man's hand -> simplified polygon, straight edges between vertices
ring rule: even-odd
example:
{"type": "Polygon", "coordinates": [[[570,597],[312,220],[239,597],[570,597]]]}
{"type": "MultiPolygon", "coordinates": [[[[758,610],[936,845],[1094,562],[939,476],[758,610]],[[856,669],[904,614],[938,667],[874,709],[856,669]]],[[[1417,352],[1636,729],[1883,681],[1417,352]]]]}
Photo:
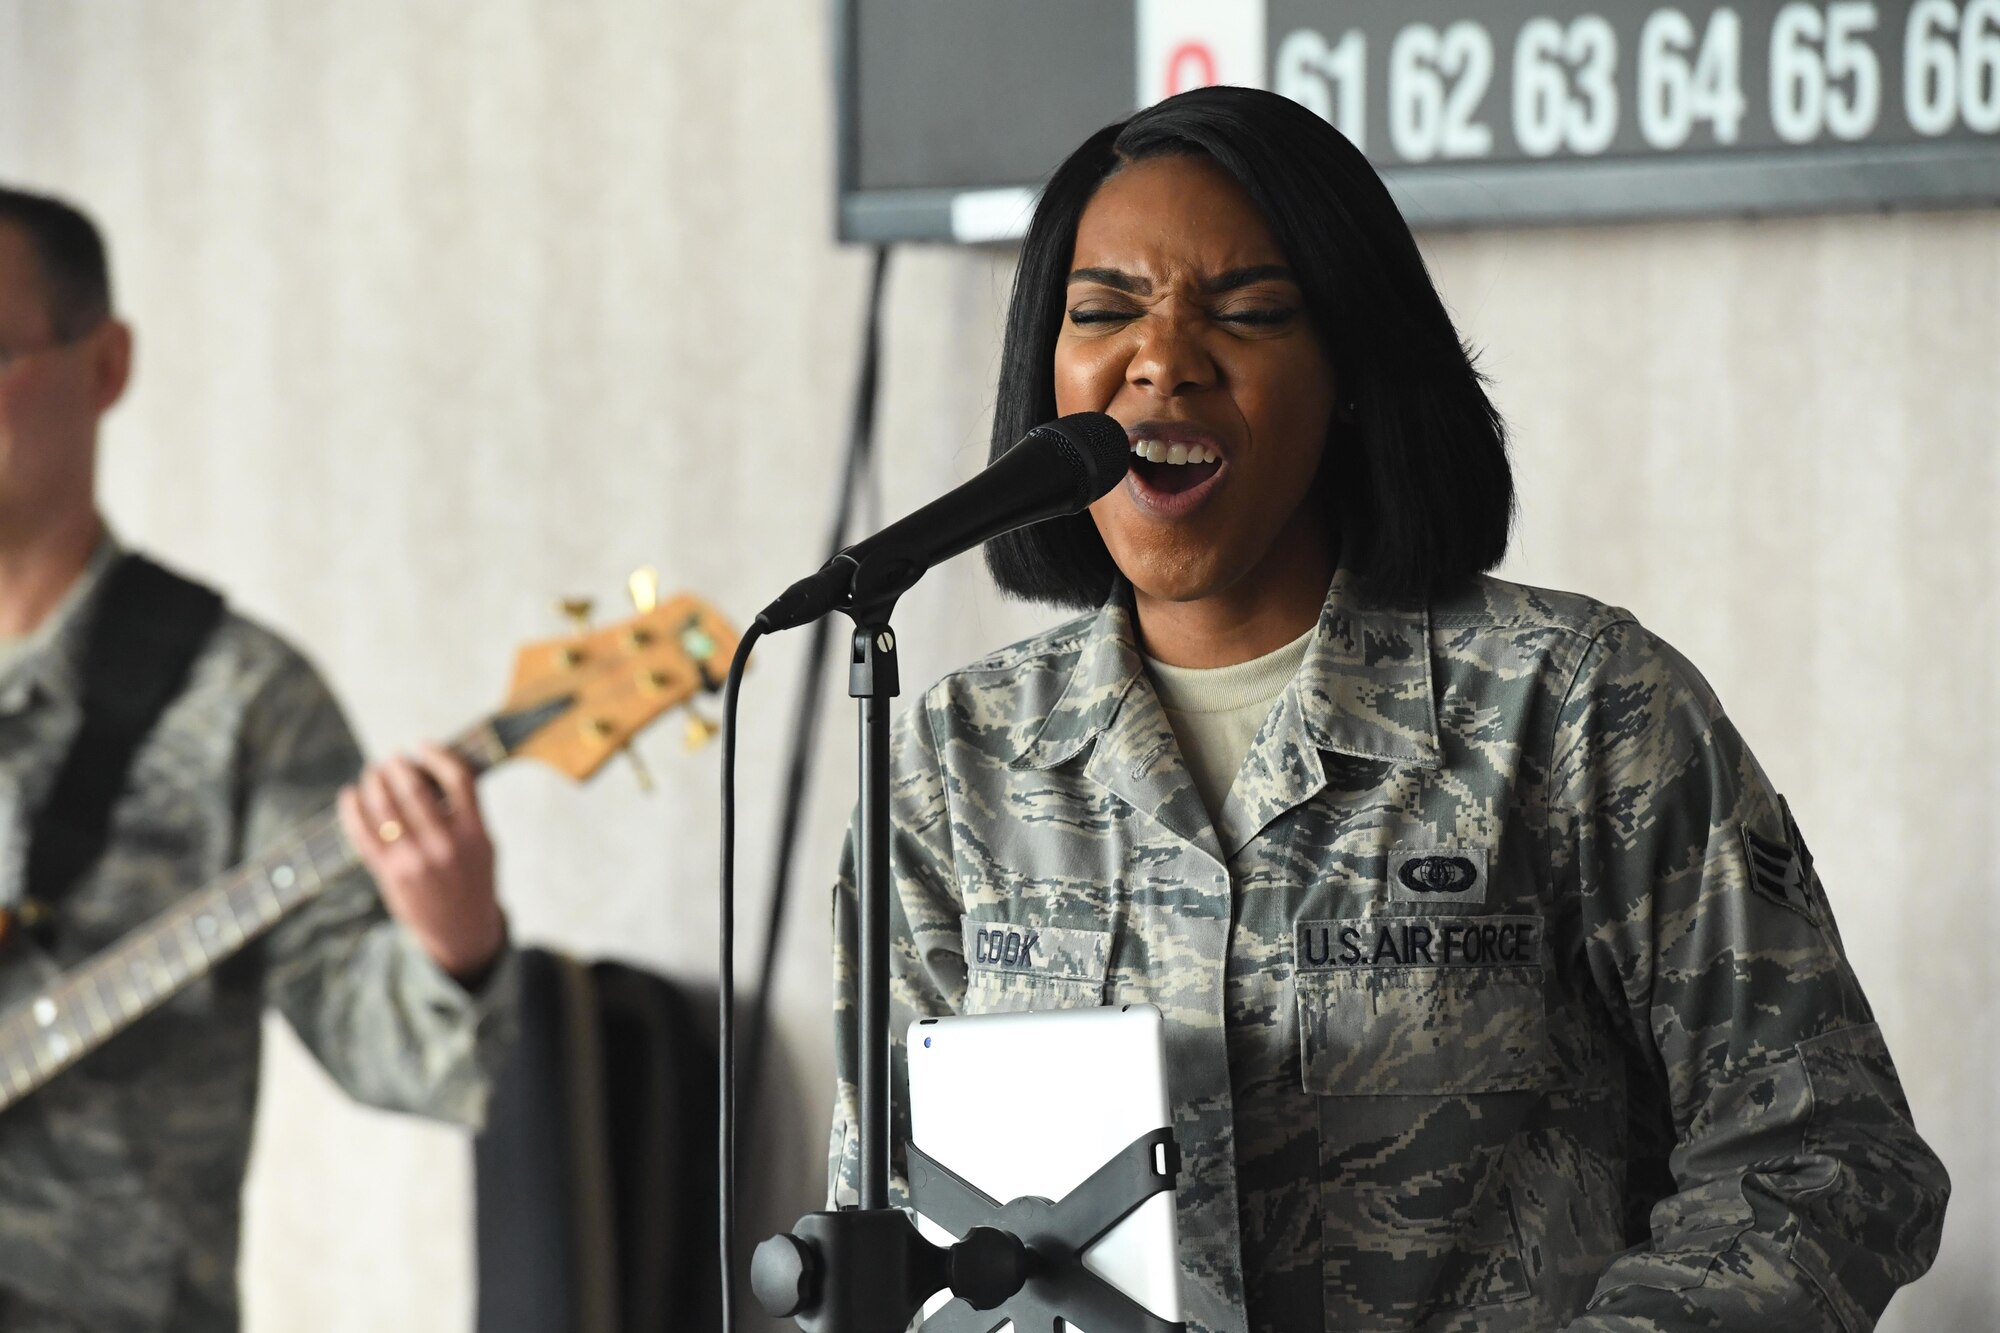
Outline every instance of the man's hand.
{"type": "Polygon", "coordinates": [[[436,745],[424,745],[414,759],[398,756],[368,766],[357,784],[340,790],[337,809],[343,830],[376,881],[386,907],[438,966],[463,984],[479,980],[493,963],[506,941],[506,921],[495,892],[494,852],[477,803],[474,774],[462,761],[436,745]]]}

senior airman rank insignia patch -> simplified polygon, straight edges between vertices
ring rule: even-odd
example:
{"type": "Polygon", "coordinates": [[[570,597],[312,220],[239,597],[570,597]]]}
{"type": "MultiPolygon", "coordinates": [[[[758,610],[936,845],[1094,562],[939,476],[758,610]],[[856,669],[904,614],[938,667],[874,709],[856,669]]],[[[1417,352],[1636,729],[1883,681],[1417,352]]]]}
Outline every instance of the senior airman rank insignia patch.
{"type": "Polygon", "coordinates": [[[1784,841],[1764,837],[1745,824],[1741,829],[1750,884],[1761,896],[1800,915],[1808,921],[1819,924],[1812,888],[1812,862],[1787,804],[1780,798],[1780,811],[1786,824],[1784,841]]]}

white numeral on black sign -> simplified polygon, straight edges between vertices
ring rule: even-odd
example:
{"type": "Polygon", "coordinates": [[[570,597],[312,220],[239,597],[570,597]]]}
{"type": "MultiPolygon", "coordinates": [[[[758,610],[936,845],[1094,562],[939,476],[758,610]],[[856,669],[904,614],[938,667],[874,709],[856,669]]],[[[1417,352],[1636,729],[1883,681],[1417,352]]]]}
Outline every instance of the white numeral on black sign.
{"type": "Polygon", "coordinates": [[[1969,128],[1981,133],[2000,132],[2000,0],[1972,0],[1965,10],[1961,31],[1960,101],[1962,117],[1969,128]]]}
{"type": "Polygon", "coordinates": [[[1961,118],[1967,127],[1981,133],[2000,132],[2000,0],[1972,0],[1961,13],[1949,0],[1919,0],[1911,9],[1905,35],[1904,90],[1905,111],[1912,128],[1927,136],[1948,133],[1961,118]]]}
{"type": "Polygon", "coordinates": [[[1365,97],[1366,37],[1360,30],[1351,30],[1330,47],[1320,32],[1301,28],[1289,34],[1279,46],[1276,58],[1276,92],[1296,100],[1331,123],[1362,151],[1366,152],[1365,97]]]}
{"type": "Polygon", "coordinates": [[[1877,7],[1866,0],[1839,0],[1823,9],[1805,2],[1783,5],[1773,23],[1770,53],[1770,106],[1773,125],[1780,138],[1797,145],[1810,142],[1826,131],[1845,141],[1864,138],[1876,127],[1881,101],[1881,63],[1866,37],[1878,24],[1877,7]]]}
{"type": "Polygon", "coordinates": [[[1718,144],[1736,143],[1747,104],[1741,89],[1741,23],[1736,11],[1724,7],[1711,14],[1697,54],[1694,23],[1679,9],[1663,9],[1651,15],[1642,30],[1639,57],[1638,126],[1648,145],[1660,149],[1677,149],[1688,140],[1697,121],[1708,121],[1718,144]]]}
{"type": "Polygon", "coordinates": [[[1588,155],[1605,151],[1615,135],[1618,116],[1616,36],[1610,24],[1600,15],[1582,15],[1565,26],[1550,18],[1530,19],[1516,40],[1513,73],[1514,134],[1523,151],[1532,156],[1547,156],[1565,147],[1574,153],[1588,155]]]}
{"type": "Polygon", "coordinates": [[[1409,162],[1422,162],[1437,158],[1467,158],[1487,156],[1492,150],[1492,129],[1474,118],[1491,80],[1494,63],[1492,41],[1485,28],[1471,20],[1459,20],[1441,31],[1427,24],[1410,24],[1398,33],[1391,47],[1389,116],[1391,140],[1398,155],[1409,162]]]}
{"type": "Polygon", "coordinates": [[[1386,115],[1387,142],[1370,155],[1390,166],[1484,159],[1641,152],[1674,155],[1777,143],[1797,147],[1882,140],[2000,135],[2000,0],[1907,0],[1886,8],[1880,0],[1779,0],[1769,6],[1670,0],[1635,14],[1531,15],[1518,27],[1493,28],[1473,19],[1405,22],[1374,31],[1358,21],[1334,38],[1301,26],[1277,43],[1272,70],[1275,89],[1316,112],[1367,153],[1371,126],[1380,140],[1386,115]],[[1499,111],[1486,108],[1498,65],[1511,52],[1512,64],[1499,111]],[[1756,61],[1768,59],[1768,95],[1758,94],[1756,61]]]}

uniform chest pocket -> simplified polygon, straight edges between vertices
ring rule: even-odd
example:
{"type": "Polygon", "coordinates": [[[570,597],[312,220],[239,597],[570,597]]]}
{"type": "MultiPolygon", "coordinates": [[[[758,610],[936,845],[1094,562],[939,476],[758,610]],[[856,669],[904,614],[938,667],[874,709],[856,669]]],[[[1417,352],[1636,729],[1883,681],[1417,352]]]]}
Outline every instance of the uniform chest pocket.
{"type": "Polygon", "coordinates": [[[1112,936],[1110,932],[967,919],[963,921],[964,953],[968,968],[968,987],[963,1013],[972,1014],[1036,1011],[1093,1007],[1103,1004],[1112,936]]]}
{"type": "MultiPolygon", "coordinates": [[[[1555,1079],[1548,1041],[1541,922],[1535,917],[1425,915],[1300,923],[1296,983],[1304,1091],[1317,1096],[1325,1314],[1327,1327],[1414,1327],[1441,1310],[1486,1311],[1533,1295],[1505,1184],[1520,1122],[1555,1079]],[[1358,1261],[1381,1253],[1398,1256],[1388,1268],[1358,1261]]],[[[1450,1327],[1522,1326],[1521,1320],[1489,1317],[1450,1327]]]]}
{"type": "Polygon", "coordinates": [[[1303,1090],[1324,1095],[1445,1095],[1536,1090],[1550,1087],[1555,1072],[1548,1041],[1540,919],[1530,917],[1433,918],[1363,918],[1300,924],[1297,987],[1303,1090]]]}

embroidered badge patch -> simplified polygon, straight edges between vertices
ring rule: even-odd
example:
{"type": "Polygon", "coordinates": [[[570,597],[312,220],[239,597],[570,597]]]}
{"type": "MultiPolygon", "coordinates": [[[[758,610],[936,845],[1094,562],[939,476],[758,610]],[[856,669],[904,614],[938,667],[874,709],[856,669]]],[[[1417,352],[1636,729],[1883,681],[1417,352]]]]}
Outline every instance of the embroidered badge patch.
{"type": "Polygon", "coordinates": [[[1785,822],[1786,839],[1781,841],[1765,837],[1745,825],[1741,829],[1749,878],[1752,888],[1770,901],[1793,911],[1817,925],[1817,913],[1812,888],[1812,862],[1788,806],[1781,798],[1780,811],[1785,822]]]}
{"type": "Polygon", "coordinates": [[[1487,872],[1487,854],[1485,848],[1437,848],[1424,850],[1406,850],[1391,852],[1388,864],[1388,877],[1391,901],[1478,904],[1486,902],[1487,872]]]}

